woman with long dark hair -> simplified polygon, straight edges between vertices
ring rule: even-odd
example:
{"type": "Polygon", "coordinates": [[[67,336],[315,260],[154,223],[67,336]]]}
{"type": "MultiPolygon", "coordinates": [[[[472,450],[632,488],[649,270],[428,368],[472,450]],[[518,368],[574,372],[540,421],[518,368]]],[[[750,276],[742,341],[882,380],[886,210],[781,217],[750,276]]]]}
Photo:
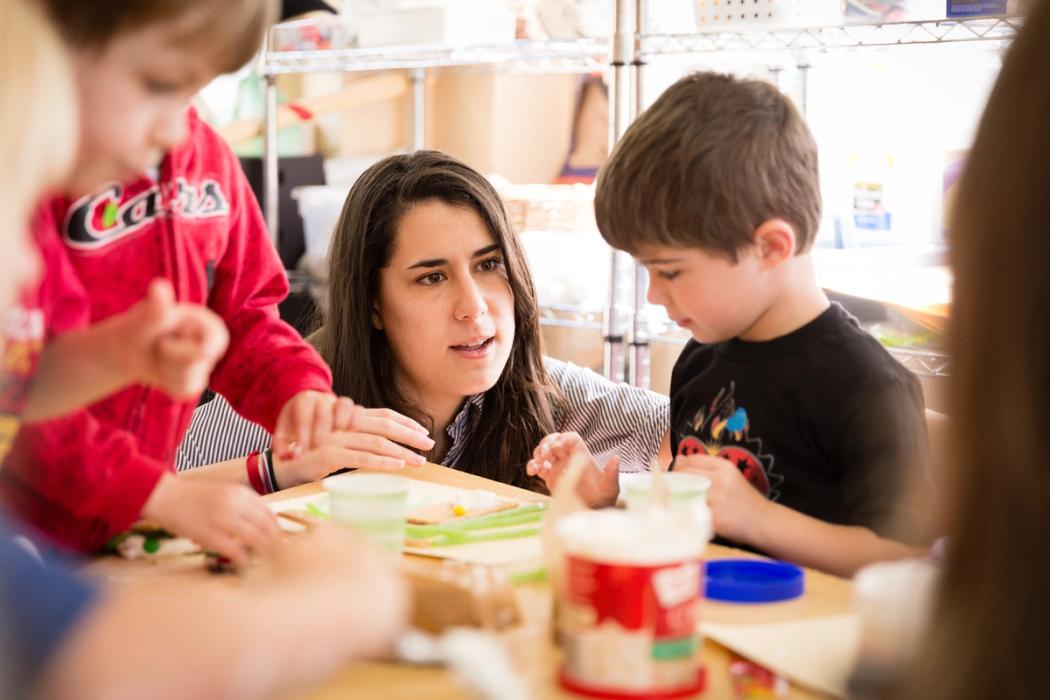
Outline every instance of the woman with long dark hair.
{"type": "Polygon", "coordinates": [[[1030,2],[1031,12],[1006,55],[967,161],[951,223],[950,247],[954,281],[950,341],[954,372],[951,391],[949,478],[943,484],[949,547],[925,644],[899,697],[930,699],[1050,698],[1050,679],[1044,666],[1050,645],[1050,544],[1050,481],[1045,442],[1050,420],[1050,133],[1050,2],[1030,2]]]}
{"type": "MultiPolygon", "coordinates": [[[[415,457],[396,442],[424,450],[426,459],[500,481],[542,490],[542,483],[523,470],[535,447],[548,432],[580,432],[594,453],[620,457],[621,470],[644,470],[659,448],[669,424],[666,397],[607,381],[590,371],[543,357],[536,296],[523,249],[514,234],[498,193],[482,175],[450,156],[430,150],[384,159],[365,172],[351,189],[335,232],[329,256],[329,302],[322,327],[310,338],[333,371],[335,390],[372,411],[373,429],[333,437],[330,447],[293,460],[273,462],[276,479],[282,488],[318,478],[339,467],[398,468],[415,457]],[[434,444],[423,444],[405,416],[426,427],[434,444]]],[[[199,409],[177,460],[182,469],[245,455],[249,449],[264,449],[269,438],[218,400],[199,409]]],[[[240,477],[245,471],[243,459],[235,459],[197,472],[240,477]]]]}

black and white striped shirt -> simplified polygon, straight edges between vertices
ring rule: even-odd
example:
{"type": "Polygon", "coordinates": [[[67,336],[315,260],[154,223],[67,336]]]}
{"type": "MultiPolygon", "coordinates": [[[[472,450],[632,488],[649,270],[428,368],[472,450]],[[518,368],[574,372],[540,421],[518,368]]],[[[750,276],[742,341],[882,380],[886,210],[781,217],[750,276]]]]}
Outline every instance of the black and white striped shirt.
{"type": "MultiPolygon", "coordinates": [[[[564,415],[557,416],[559,432],[577,432],[582,436],[598,463],[602,464],[614,454],[620,456],[620,472],[632,472],[646,470],[659,449],[663,437],[669,427],[669,399],[661,394],[609,381],[591,370],[550,358],[544,358],[548,374],[561,391],[565,400],[564,415]]],[[[176,465],[179,471],[245,456],[253,451],[268,448],[271,437],[264,428],[241,417],[221,395],[196,410],[189,429],[177,452],[176,465]]],[[[446,430],[451,444],[441,464],[455,468],[467,444],[466,436],[479,425],[485,394],[470,396],[446,430]]]]}

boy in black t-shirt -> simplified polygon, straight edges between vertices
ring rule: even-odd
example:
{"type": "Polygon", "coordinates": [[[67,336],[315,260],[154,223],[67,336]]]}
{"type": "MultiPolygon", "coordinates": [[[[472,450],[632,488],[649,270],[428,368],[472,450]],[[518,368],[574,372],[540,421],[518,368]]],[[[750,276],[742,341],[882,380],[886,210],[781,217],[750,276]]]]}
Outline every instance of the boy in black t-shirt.
{"type": "MultiPolygon", "coordinates": [[[[810,251],[819,223],[821,206],[816,145],[800,114],[787,98],[767,83],[699,72],[675,83],[630,127],[599,174],[595,203],[598,225],[606,242],[635,256],[649,271],[648,301],[665,306],[670,317],[694,336],[674,366],[671,388],[671,437],[675,470],[701,473],[713,481],[708,498],[717,535],[734,544],[846,576],[869,562],[917,554],[921,551],[880,536],[893,513],[903,476],[925,458],[926,442],[923,401],[917,379],[901,366],[838,305],[831,305],[816,281],[810,251]]],[[[586,449],[573,434],[554,434],[541,441],[527,469],[553,485],[573,451],[586,449]]],[[[614,502],[618,492],[614,463],[601,470],[587,454],[591,464],[581,480],[580,495],[593,506],[614,502]]]]}

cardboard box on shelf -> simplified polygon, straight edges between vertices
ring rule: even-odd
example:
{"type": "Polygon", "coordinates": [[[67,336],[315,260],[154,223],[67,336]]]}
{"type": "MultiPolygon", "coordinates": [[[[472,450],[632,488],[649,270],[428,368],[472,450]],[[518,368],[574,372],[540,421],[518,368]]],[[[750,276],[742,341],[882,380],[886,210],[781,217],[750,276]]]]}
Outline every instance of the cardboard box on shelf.
{"type": "Polygon", "coordinates": [[[484,174],[498,174],[514,183],[551,183],[558,176],[568,154],[579,78],[573,75],[512,74],[477,68],[461,68],[437,71],[429,84],[426,145],[453,154],[484,174]]]}
{"type": "MultiPolygon", "coordinates": [[[[511,74],[473,67],[432,70],[426,73],[425,145],[454,155],[485,174],[498,174],[514,183],[550,183],[559,175],[568,153],[579,78],[574,75],[511,74]]],[[[279,89],[290,99],[309,104],[326,95],[349,95],[338,108],[317,116],[319,152],[331,158],[406,151],[411,148],[412,100],[407,78],[402,70],[385,73],[363,73],[280,76],[279,89]]]]}
{"type": "Polygon", "coordinates": [[[385,72],[308,74],[281,75],[278,79],[278,90],[289,99],[308,106],[315,106],[315,120],[318,130],[318,151],[328,157],[390,152],[404,149],[410,124],[409,82],[402,71],[385,72]]]}

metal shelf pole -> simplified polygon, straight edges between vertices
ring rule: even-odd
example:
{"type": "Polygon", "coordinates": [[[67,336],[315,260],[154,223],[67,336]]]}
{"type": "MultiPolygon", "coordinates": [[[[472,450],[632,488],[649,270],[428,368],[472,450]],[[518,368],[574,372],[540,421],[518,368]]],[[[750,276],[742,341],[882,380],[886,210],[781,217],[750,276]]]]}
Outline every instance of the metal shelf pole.
{"type": "MultiPolygon", "coordinates": [[[[650,345],[645,322],[647,275],[643,266],[633,261],[634,293],[629,330],[628,382],[634,386],[648,389],[651,385],[650,366],[650,345]]],[[[644,60],[641,50],[641,38],[644,33],[644,25],[646,14],[646,0],[635,0],[634,4],[635,18],[631,70],[633,99],[629,116],[630,123],[634,121],[644,109],[644,92],[643,88],[644,60]]]]}
{"type": "Polygon", "coordinates": [[[265,75],[264,132],[264,153],[263,186],[265,209],[265,221],[271,241],[277,246],[279,233],[279,205],[278,140],[277,117],[277,96],[276,77],[272,75],[265,75]]]}
{"type": "MultiPolygon", "coordinates": [[[[610,91],[610,103],[611,107],[609,143],[611,151],[630,123],[632,102],[630,73],[636,28],[632,20],[635,9],[633,0],[616,0],[615,17],[615,31],[612,44],[610,91]]],[[[626,330],[623,317],[621,299],[621,276],[626,256],[619,251],[613,250],[610,255],[610,270],[608,303],[603,316],[603,375],[613,381],[624,381],[627,369],[625,350],[625,338],[626,330]]]]}
{"type": "Polygon", "coordinates": [[[412,88],[412,151],[418,151],[425,148],[425,120],[426,98],[426,70],[422,68],[411,69],[410,76],[412,88]]]}
{"type": "Polygon", "coordinates": [[[807,61],[805,61],[796,65],[799,72],[800,92],[800,100],[799,109],[803,116],[808,119],[809,115],[809,78],[811,66],[807,61]]]}

